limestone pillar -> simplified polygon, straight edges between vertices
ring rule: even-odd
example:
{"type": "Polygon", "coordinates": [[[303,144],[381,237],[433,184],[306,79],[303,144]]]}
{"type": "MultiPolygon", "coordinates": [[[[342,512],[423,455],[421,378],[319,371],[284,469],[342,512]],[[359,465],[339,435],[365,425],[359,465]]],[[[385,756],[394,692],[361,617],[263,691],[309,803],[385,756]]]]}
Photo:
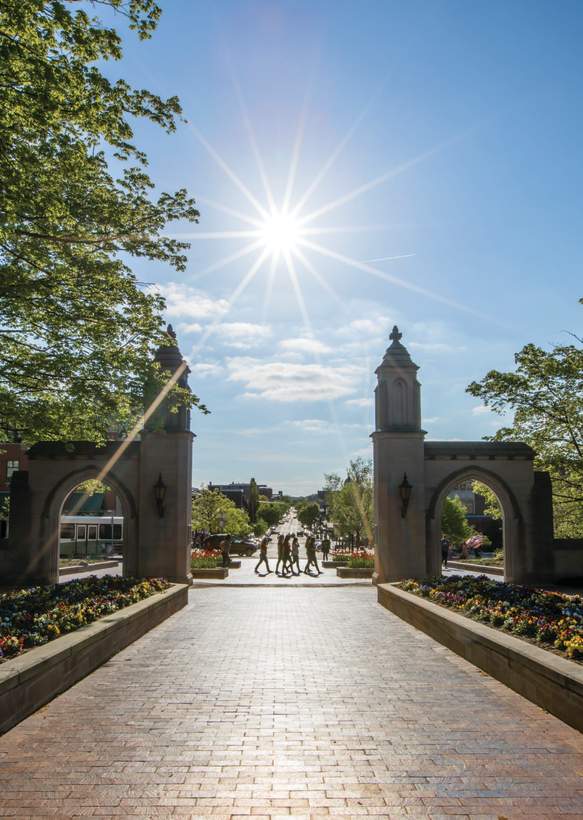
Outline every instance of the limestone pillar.
{"type": "MultiPolygon", "coordinates": [[[[162,576],[181,583],[190,581],[192,478],[192,449],[193,435],[190,431],[190,413],[186,407],[180,407],[177,412],[171,412],[171,400],[164,400],[150,418],[142,435],[140,451],[139,535],[138,573],[142,576],[162,576]]],[[[174,333],[168,326],[169,344],[159,349],[155,358],[169,377],[184,364],[174,333]]],[[[178,383],[183,389],[188,387],[188,368],[184,367],[178,383]]],[[[147,394],[147,404],[154,398],[150,390],[147,394]]]]}
{"type": "Polygon", "coordinates": [[[426,575],[424,480],[424,432],[421,428],[420,385],[417,379],[418,368],[401,342],[402,335],[395,325],[390,336],[392,342],[376,372],[378,382],[375,391],[375,430],[373,434],[376,556],[375,581],[379,583],[426,575]],[[406,481],[411,487],[409,502],[405,509],[399,487],[406,481]]]}

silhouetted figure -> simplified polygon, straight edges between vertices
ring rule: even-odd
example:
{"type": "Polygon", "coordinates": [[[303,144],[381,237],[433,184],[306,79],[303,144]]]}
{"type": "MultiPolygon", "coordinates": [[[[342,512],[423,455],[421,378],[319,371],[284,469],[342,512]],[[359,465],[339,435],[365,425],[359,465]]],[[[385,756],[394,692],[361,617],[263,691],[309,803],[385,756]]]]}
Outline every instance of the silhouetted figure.
{"type": "Polygon", "coordinates": [[[291,555],[292,559],[291,562],[291,569],[294,575],[299,576],[301,571],[299,561],[299,542],[297,537],[294,533],[292,540],[291,555]]]}
{"type": "Polygon", "coordinates": [[[449,540],[443,535],[440,542],[441,549],[442,563],[446,569],[447,568],[449,552],[450,544],[449,540]]]}
{"type": "Polygon", "coordinates": [[[283,554],[284,536],[280,534],[277,541],[277,555],[278,555],[275,573],[279,575],[283,574],[279,572],[280,563],[285,567],[283,563],[283,554]]]}
{"type": "Polygon", "coordinates": [[[322,550],[323,560],[328,560],[330,551],[331,545],[330,539],[327,537],[323,540],[322,545],[322,550]]]}
{"type": "Polygon", "coordinates": [[[262,539],[260,546],[260,558],[256,566],[254,571],[259,574],[258,571],[260,566],[264,563],[267,570],[267,574],[271,574],[272,571],[270,570],[267,557],[267,551],[269,542],[269,538],[267,536],[262,539]]]}
{"type": "Polygon", "coordinates": [[[227,537],[221,542],[222,562],[222,567],[228,567],[230,564],[230,555],[231,543],[232,539],[231,535],[227,535],[227,537]]]}
{"type": "Polygon", "coordinates": [[[282,574],[293,574],[293,570],[291,558],[291,535],[289,534],[285,536],[283,546],[283,563],[282,574]]]}
{"type": "Polygon", "coordinates": [[[306,547],[307,561],[306,565],[304,569],[304,574],[312,574],[310,571],[311,566],[314,566],[318,575],[321,574],[319,567],[317,563],[316,550],[316,545],[314,537],[308,536],[306,543],[306,547]]]}

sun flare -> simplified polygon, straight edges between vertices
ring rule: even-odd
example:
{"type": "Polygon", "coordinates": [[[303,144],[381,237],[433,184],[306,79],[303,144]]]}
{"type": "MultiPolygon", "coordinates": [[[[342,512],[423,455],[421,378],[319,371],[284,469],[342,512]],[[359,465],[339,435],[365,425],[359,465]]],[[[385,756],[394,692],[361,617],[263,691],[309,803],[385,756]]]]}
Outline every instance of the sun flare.
{"type": "Polygon", "coordinates": [[[283,255],[295,252],[301,240],[302,234],[301,228],[299,222],[288,212],[282,210],[280,211],[273,211],[263,222],[260,229],[260,238],[265,247],[272,255],[276,256],[283,255]]]}

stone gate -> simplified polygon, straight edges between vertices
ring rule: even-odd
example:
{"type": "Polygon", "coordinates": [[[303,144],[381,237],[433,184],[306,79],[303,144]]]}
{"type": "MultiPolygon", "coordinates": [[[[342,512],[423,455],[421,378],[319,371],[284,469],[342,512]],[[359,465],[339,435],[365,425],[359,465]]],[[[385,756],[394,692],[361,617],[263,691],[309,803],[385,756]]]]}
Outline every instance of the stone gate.
{"type": "MultiPolygon", "coordinates": [[[[375,431],[372,435],[374,453],[375,539],[377,550],[375,578],[378,583],[414,577],[425,578],[441,575],[441,557],[439,543],[441,532],[441,514],[445,496],[462,480],[477,479],[491,487],[497,495],[503,510],[503,528],[506,580],[518,583],[534,583],[554,580],[565,573],[566,564],[561,553],[567,547],[553,539],[552,491],[549,474],[533,469],[534,451],[521,442],[491,442],[425,441],[425,432],[421,427],[421,393],[417,375],[418,368],[401,342],[402,335],[395,326],[390,336],[391,342],[376,373],[378,382],[375,391],[375,431]]],[[[574,543],[569,558],[583,558],[583,545],[574,543]]]]}
{"type": "MultiPolygon", "coordinates": [[[[124,574],[134,576],[162,576],[174,581],[184,582],[190,580],[192,452],[193,435],[190,431],[190,413],[185,406],[171,413],[165,393],[150,395],[146,388],[146,409],[143,428],[136,437],[99,446],[89,442],[39,442],[29,449],[29,470],[14,473],[12,480],[9,537],[0,542],[0,575],[3,583],[13,584],[55,583],[58,579],[60,517],[65,499],[74,488],[87,479],[99,478],[111,486],[121,501],[124,517],[124,574]]],[[[175,334],[168,326],[169,344],[157,350],[156,359],[171,382],[188,388],[188,369],[177,346],[175,334]]]]}

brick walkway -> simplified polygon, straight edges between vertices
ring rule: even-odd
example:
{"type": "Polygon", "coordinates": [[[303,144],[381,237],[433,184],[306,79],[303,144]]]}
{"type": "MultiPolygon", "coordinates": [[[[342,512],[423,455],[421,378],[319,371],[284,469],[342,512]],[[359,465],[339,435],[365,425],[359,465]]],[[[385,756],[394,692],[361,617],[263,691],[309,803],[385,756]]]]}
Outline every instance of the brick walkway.
{"type": "Polygon", "coordinates": [[[379,607],[373,588],[207,589],[191,592],[191,605],[0,739],[0,816],[152,816],[322,815],[528,817],[583,816],[583,737],[379,607]]]}

